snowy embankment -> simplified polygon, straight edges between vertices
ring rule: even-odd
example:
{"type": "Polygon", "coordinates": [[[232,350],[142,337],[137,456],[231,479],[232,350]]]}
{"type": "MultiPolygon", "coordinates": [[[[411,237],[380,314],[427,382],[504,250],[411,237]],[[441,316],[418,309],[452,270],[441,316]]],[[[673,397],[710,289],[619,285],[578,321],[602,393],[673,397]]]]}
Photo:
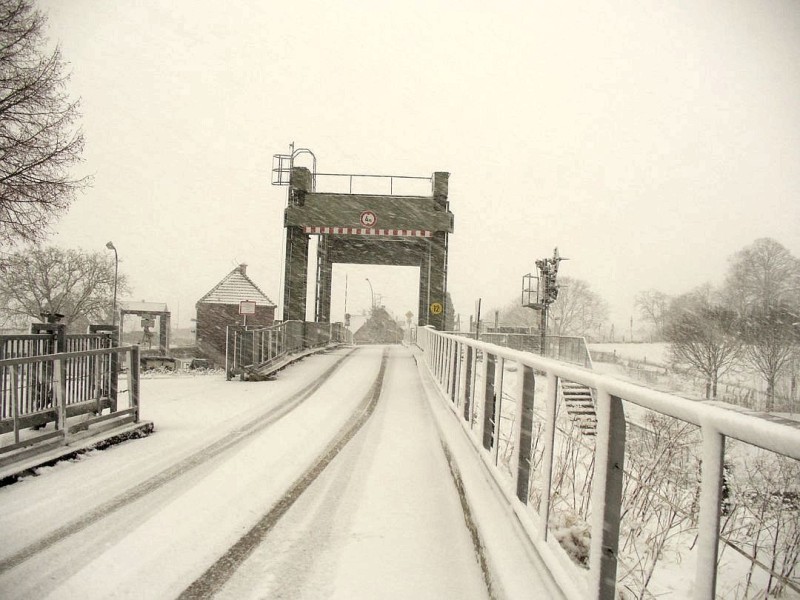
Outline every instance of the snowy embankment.
{"type": "MultiPolygon", "coordinates": [[[[275,382],[225,382],[223,375],[162,377],[142,380],[143,416],[157,425],[153,435],[62,463],[0,490],[0,532],[0,595],[4,598],[56,597],[63,598],[177,597],[276,504],[325,449],[373,385],[381,360],[381,348],[362,348],[342,364],[316,393],[262,430],[243,434],[259,418],[283,405],[341,359],[346,350],[313,357],[283,371],[275,382]]],[[[487,597],[486,585],[446,462],[408,351],[395,347],[378,407],[370,420],[295,503],[220,593],[226,597],[282,595],[286,597],[487,597]]]]}

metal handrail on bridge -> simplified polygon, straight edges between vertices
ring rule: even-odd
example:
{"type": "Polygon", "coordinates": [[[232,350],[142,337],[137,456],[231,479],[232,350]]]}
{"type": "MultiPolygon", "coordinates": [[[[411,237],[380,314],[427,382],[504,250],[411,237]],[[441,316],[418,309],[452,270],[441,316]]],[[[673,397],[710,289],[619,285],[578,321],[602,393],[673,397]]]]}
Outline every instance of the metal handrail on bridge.
{"type": "Polygon", "coordinates": [[[13,434],[13,441],[0,447],[1,456],[53,438],[60,438],[64,445],[70,444],[70,435],[93,424],[118,418],[123,422],[139,422],[139,346],[115,347],[6,358],[0,359],[0,435],[13,434]],[[128,408],[118,408],[117,389],[118,354],[127,362],[128,408]],[[55,431],[38,433],[39,428],[54,421],[55,431]],[[68,425],[67,418],[91,414],[76,424],[68,425]],[[22,432],[32,427],[32,433],[22,432]]]}
{"type": "Polygon", "coordinates": [[[334,343],[352,343],[352,333],[341,323],[321,323],[298,321],[286,321],[269,327],[249,328],[242,326],[228,326],[226,345],[226,379],[230,380],[237,375],[253,374],[270,368],[290,354],[334,343]]]}
{"type": "MultiPolygon", "coordinates": [[[[717,564],[720,542],[731,545],[721,534],[720,516],[724,514],[726,476],[725,445],[728,438],[793,460],[800,460],[800,428],[793,422],[666,394],[548,358],[426,328],[419,328],[417,344],[424,353],[424,363],[476,448],[567,597],[576,598],[617,599],[620,529],[624,476],[630,484],[626,461],[627,444],[633,444],[641,431],[626,426],[626,410],[662,416],[689,425],[698,439],[701,464],[698,496],[693,499],[698,508],[693,591],[695,599],[714,600],[717,588],[717,564]],[[585,570],[568,557],[550,527],[559,516],[555,507],[564,510],[560,497],[565,492],[554,479],[554,456],[564,445],[563,415],[558,406],[559,380],[580,383],[596,391],[597,431],[590,444],[591,471],[586,501],[590,539],[585,570]],[[502,474],[500,450],[504,411],[512,401],[511,427],[506,446],[513,448],[506,461],[511,476],[502,474]],[[515,371],[515,383],[503,381],[506,370],[515,371]],[[535,490],[537,502],[530,501],[535,490]]],[[[783,584],[796,590],[796,581],[783,575],[783,584]]],[[[773,569],[769,574],[770,582],[776,575],[773,569]]]]}

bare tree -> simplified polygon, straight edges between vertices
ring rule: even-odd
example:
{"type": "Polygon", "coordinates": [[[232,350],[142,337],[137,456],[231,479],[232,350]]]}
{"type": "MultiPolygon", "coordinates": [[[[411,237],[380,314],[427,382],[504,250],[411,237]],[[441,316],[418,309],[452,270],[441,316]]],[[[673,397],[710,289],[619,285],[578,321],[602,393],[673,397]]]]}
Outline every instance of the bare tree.
{"type": "Polygon", "coordinates": [[[732,257],[725,287],[728,303],[742,315],[756,311],[766,312],[779,305],[800,308],[800,261],[778,242],[770,238],[760,238],[737,253],[732,257]]]}
{"type": "Polygon", "coordinates": [[[650,289],[637,293],[635,300],[635,306],[639,313],[640,318],[651,326],[654,339],[659,340],[663,338],[665,323],[671,297],[661,291],[654,289],[650,289]]]}
{"type": "MultiPolygon", "coordinates": [[[[111,322],[115,268],[114,259],[106,253],[86,253],[81,251],[47,247],[12,254],[0,262],[0,301],[10,315],[39,319],[42,313],[61,313],[69,330],[76,331],[84,330],[88,322],[111,322]]],[[[129,292],[125,276],[120,274],[117,285],[118,296],[129,292]]]]}
{"type": "MultiPolygon", "coordinates": [[[[549,331],[556,335],[597,337],[608,316],[608,305],[590,286],[586,281],[565,276],[559,278],[559,291],[557,299],[549,308],[549,331]]],[[[515,299],[500,311],[500,319],[503,325],[538,328],[540,324],[539,312],[523,307],[519,299],[515,299]]]]}
{"type": "Polygon", "coordinates": [[[52,218],[67,209],[79,189],[86,185],[87,179],[75,179],[69,175],[70,168],[80,161],[84,143],[83,133],[75,126],[79,116],[77,102],[70,100],[65,90],[68,79],[59,47],[47,53],[44,31],[45,18],[33,5],[32,0],[0,0],[0,245],[15,241],[41,241],[52,218]]]}
{"type": "Polygon", "coordinates": [[[552,331],[557,335],[566,335],[585,336],[589,338],[597,338],[604,324],[608,318],[608,306],[605,300],[590,287],[589,283],[583,280],[569,277],[559,277],[559,292],[557,300],[550,306],[549,317],[554,326],[552,331]]]}
{"type": "Polygon", "coordinates": [[[772,411],[774,407],[775,391],[778,378],[790,364],[800,345],[800,318],[795,311],[786,306],[774,306],[765,310],[757,309],[744,317],[742,330],[746,349],[746,356],[750,364],[759,372],[766,382],[766,411],[772,411]]]}
{"type": "Polygon", "coordinates": [[[706,377],[706,398],[716,398],[719,378],[733,366],[742,354],[743,348],[739,335],[736,313],[715,301],[715,295],[709,286],[704,286],[690,293],[675,299],[671,305],[665,329],[665,336],[668,341],[674,360],[687,363],[706,377]]]}
{"type": "MultiPolygon", "coordinates": [[[[800,319],[800,261],[778,242],[770,238],[759,238],[732,257],[725,288],[727,302],[742,318],[743,327],[742,332],[747,349],[746,357],[753,368],[763,376],[767,385],[766,398],[766,411],[773,410],[776,385],[780,376],[791,366],[793,357],[798,353],[798,323],[800,319]]],[[[793,383],[797,373],[791,373],[793,383]]]]}

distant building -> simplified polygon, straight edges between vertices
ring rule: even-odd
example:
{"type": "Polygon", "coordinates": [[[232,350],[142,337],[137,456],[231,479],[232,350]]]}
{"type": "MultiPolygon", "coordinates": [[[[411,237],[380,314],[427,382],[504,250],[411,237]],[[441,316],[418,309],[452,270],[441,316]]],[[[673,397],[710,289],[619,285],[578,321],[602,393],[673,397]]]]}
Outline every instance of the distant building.
{"type": "Polygon", "coordinates": [[[404,331],[401,325],[395,321],[383,307],[375,307],[370,317],[354,334],[354,341],[358,344],[389,344],[400,343],[404,338],[404,331]]]}
{"type": "Polygon", "coordinates": [[[197,318],[196,327],[196,336],[198,348],[201,354],[213,360],[218,364],[224,364],[226,340],[226,330],[229,325],[243,325],[243,316],[239,314],[240,302],[245,301],[255,302],[255,314],[247,316],[247,326],[264,327],[273,325],[276,306],[245,273],[247,265],[241,264],[230,272],[213,288],[196,303],[197,318]]]}

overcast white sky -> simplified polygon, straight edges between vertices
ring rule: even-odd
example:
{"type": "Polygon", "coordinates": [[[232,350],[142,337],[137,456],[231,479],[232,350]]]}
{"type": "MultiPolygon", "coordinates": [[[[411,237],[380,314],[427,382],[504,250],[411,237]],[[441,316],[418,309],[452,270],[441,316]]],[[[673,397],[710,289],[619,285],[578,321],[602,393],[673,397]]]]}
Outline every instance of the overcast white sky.
{"type": "MultiPolygon", "coordinates": [[[[320,171],[428,176],[435,171],[448,171],[455,232],[451,239],[449,287],[457,310],[467,318],[479,296],[487,306],[500,306],[519,297],[521,277],[557,247],[569,260],[560,273],[585,279],[611,304],[618,331],[628,324],[636,292],[652,287],[678,294],[707,281],[721,282],[730,255],[759,237],[772,236],[800,257],[800,2],[793,0],[590,2],[310,2],[40,0],[49,18],[51,39],[59,41],[72,72],[70,91],[81,98],[86,138],[85,171],[94,174],[95,183],[56,226],[55,243],[94,251],[113,239],[137,300],[166,301],[183,326],[194,316],[194,303],[240,261],[269,297],[279,303],[284,188],[270,186],[271,155],[287,152],[290,141],[314,151],[320,171]]],[[[343,309],[344,273],[348,273],[348,310],[355,313],[370,304],[368,278],[395,315],[417,310],[416,269],[339,267],[334,274],[334,319],[343,309]]]]}

